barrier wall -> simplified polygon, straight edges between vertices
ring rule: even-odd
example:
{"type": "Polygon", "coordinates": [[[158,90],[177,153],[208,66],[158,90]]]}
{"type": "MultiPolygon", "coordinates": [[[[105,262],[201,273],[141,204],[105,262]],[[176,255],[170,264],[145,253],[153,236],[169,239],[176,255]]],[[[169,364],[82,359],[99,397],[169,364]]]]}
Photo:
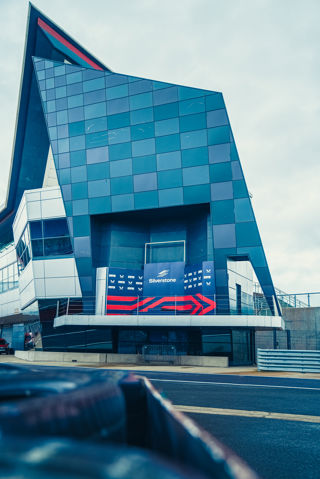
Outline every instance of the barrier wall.
{"type": "MultiPolygon", "coordinates": [[[[142,355],[130,354],[122,354],[110,353],[106,354],[102,353],[87,353],[65,352],[28,351],[15,351],[15,357],[28,361],[61,362],[76,362],[90,364],[88,363],[113,364],[144,364],[142,355]]],[[[228,367],[228,357],[202,356],[180,356],[178,355],[173,357],[172,363],[175,365],[187,366],[220,367],[228,367]]],[[[159,356],[155,356],[155,362],[163,362],[159,356]]]]}

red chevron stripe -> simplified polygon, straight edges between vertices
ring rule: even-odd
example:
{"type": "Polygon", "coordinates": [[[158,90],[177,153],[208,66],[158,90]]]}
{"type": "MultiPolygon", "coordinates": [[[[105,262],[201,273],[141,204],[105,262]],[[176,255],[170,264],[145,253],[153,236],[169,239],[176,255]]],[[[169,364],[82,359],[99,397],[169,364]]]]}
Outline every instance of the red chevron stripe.
{"type": "Polygon", "coordinates": [[[208,304],[210,305],[199,313],[199,315],[204,315],[209,312],[215,309],[216,307],[216,302],[206,297],[199,293],[196,294],[199,298],[200,299],[208,304]]]}
{"type": "Polygon", "coordinates": [[[114,301],[134,301],[138,300],[139,297],[137,296],[118,296],[108,295],[107,298],[107,300],[114,301]]]}
{"type": "MultiPolygon", "coordinates": [[[[111,304],[107,303],[106,307],[107,311],[110,310],[119,310],[132,311],[142,306],[148,302],[153,300],[154,298],[155,297],[150,297],[136,303],[128,305],[118,304],[111,304]]],[[[125,301],[135,300],[139,298],[137,297],[132,297],[112,296],[107,296],[107,301],[109,300],[120,301],[123,299],[121,298],[126,298],[125,301]]]]}

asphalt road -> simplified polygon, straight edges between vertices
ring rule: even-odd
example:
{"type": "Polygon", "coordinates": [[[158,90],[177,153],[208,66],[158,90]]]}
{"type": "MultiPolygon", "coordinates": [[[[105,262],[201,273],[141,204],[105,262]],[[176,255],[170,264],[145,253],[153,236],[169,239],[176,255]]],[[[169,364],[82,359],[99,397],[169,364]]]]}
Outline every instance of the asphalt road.
{"type": "Polygon", "coordinates": [[[187,412],[189,416],[218,439],[235,451],[242,458],[264,479],[301,479],[320,479],[320,380],[305,379],[218,375],[203,375],[180,373],[156,373],[146,372],[142,374],[149,377],[157,388],[176,405],[194,407],[200,407],[201,412],[187,412]],[[261,411],[268,413],[277,413],[277,419],[272,418],[272,414],[268,417],[255,417],[261,411]],[[239,411],[243,416],[238,416],[239,411]]]}

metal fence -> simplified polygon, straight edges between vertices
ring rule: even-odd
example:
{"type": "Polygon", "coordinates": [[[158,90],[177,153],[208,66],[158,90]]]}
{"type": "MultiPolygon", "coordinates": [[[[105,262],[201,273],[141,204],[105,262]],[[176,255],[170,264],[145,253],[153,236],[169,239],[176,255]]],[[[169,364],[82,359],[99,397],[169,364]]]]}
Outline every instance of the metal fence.
{"type": "Polygon", "coordinates": [[[318,331],[314,328],[310,329],[297,329],[275,330],[277,329],[266,331],[256,331],[255,338],[256,348],[265,349],[272,349],[305,350],[320,350],[320,331],[318,331]]]}
{"type": "Polygon", "coordinates": [[[320,373],[320,351],[304,350],[286,350],[264,349],[257,349],[257,362],[258,370],[281,371],[308,372],[320,373]]]}
{"type": "Polygon", "coordinates": [[[167,362],[174,363],[177,353],[176,347],[172,345],[168,344],[161,344],[159,345],[144,345],[142,348],[142,357],[145,362],[167,362]]]}

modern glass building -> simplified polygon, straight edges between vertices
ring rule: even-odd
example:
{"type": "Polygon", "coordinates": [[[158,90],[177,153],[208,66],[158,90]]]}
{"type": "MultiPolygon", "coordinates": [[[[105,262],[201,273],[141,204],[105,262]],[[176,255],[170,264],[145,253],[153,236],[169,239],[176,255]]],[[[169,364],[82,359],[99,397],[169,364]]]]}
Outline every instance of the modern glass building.
{"type": "Polygon", "coordinates": [[[139,353],[144,345],[171,344],[179,354],[202,355],[227,355],[233,364],[253,361],[253,333],[256,328],[272,328],[281,326],[280,312],[223,97],[220,93],[112,72],[40,12],[30,5],[20,96],[10,178],[6,205],[0,213],[0,238],[3,248],[0,257],[2,280],[0,302],[6,313],[33,314],[40,317],[43,348],[139,353]],[[260,285],[265,298],[263,311],[256,306],[253,285],[254,278],[260,285]]]}

